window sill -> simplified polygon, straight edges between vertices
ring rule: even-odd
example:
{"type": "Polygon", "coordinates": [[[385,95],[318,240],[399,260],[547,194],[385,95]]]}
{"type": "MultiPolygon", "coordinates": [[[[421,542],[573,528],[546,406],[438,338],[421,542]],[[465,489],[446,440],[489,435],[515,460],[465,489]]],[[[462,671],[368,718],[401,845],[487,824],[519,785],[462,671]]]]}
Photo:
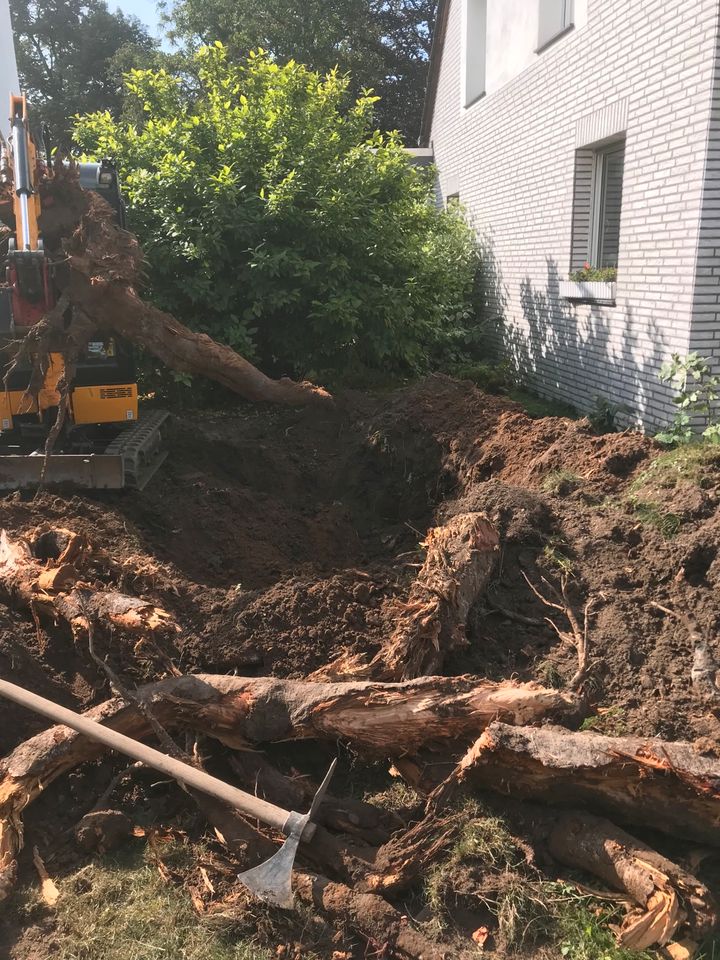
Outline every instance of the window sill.
{"type": "Polygon", "coordinates": [[[562,38],[575,29],[575,25],[571,23],[566,27],[554,36],[535,49],[535,54],[541,54],[562,38]]]}
{"type": "Polygon", "coordinates": [[[481,100],[486,97],[486,91],[483,91],[464,104],[464,109],[468,109],[481,100]]]}
{"type": "Polygon", "coordinates": [[[579,281],[560,281],[559,288],[560,297],[573,302],[595,303],[607,305],[615,305],[616,295],[616,282],[579,281]]]}

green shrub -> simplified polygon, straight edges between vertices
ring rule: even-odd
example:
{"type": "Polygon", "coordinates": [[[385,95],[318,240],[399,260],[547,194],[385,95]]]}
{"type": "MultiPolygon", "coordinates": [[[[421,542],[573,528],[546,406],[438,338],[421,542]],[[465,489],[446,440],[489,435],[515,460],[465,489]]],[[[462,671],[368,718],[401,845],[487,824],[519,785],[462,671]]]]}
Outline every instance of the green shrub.
{"type": "Polygon", "coordinates": [[[688,443],[696,437],[692,421],[702,418],[706,424],[702,436],[708,443],[720,444],[720,423],[716,418],[717,411],[716,405],[720,395],[720,376],[713,374],[708,360],[694,352],[684,357],[676,353],[671,354],[671,359],[662,364],[659,374],[660,381],[671,385],[678,391],[672,399],[677,408],[674,419],[667,430],[656,434],[656,439],[662,443],[671,446],[688,443]]]}
{"type": "Polygon", "coordinates": [[[141,240],[148,263],[149,295],[159,305],[193,327],[233,346],[274,372],[320,376],[369,369],[419,374],[435,363],[459,362],[475,335],[473,297],[478,257],[473,235],[459,211],[437,209],[433,201],[433,170],[411,166],[398,134],[374,130],[374,98],[368,94],[352,103],[347,93],[348,79],[334,72],[323,77],[294,62],[280,67],[261,51],[238,63],[230,62],[222,44],[200,49],[193,64],[194,78],[174,76],[164,70],[132,70],[126,76],[126,120],[117,122],[106,112],[78,118],[74,137],[86,157],[115,159],[130,206],[130,226],[141,240]]]}

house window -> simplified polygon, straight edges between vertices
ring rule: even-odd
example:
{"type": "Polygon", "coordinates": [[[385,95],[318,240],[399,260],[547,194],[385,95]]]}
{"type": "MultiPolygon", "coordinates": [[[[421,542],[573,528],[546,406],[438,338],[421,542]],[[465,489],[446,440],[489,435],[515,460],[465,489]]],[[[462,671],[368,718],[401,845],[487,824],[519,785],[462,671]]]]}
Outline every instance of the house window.
{"type": "Polygon", "coordinates": [[[465,0],[464,75],[464,106],[469,106],[485,94],[486,90],[486,43],[487,21],[487,0],[465,0]]]}
{"type": "Polygon", "coordinates": [[[459,191],[451,194],[447,195],[445,205],[447,209],[456,209],[460,207],[460,198],[459,191]]]}
{"type": "Polygon", "coordinates": [[[582,269],[585,262],[589,262],[594,267],[616,267],[618,263],[625,143],[624,139],[596,148],[584,148],[576,151],[575,160],[571,260],[571,271],[582,269]]]}
{"type": "Polygon", "coordinates": [[[592,199],[592,226],[589,262],[598,267],[617,267],[618,259],[625,146],[623,141],[594,152],[594,161],[592,199]]]}
{"type": "Polygon", "coordinates": [[[539,21],[538,44],[537,51],[541,50],[573,26],[573,0],[539,0],[539,21]]]}

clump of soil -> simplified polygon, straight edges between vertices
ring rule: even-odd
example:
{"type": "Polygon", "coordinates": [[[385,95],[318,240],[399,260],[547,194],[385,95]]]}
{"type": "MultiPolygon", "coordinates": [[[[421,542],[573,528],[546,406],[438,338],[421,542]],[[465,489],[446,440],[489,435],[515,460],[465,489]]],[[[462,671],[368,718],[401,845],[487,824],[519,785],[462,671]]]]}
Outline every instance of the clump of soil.
{"type": "MultiPolygon", "coordinates": [[[[122,676],[137,683],[166,675],[168,656],[182,670],[303,677],[334,659],[341,649],[371,656],[390,633],[397,608],[422,559],[421,543],[428,527],[466,510],[485,510],[501,532],[502,557],[490,591],[470,614],[469,646],[456,652],[445,666],[447,674],[475,673],[495,680],[515,676],[561,685],[576,670],[575,652],[563,646],[545,619],[550,612],[527,585],[566,578],[579,610],[589,597],[596,601],[590,632],[596,730],[689,739],[720,736],[718,723],[692,694],[692,647],[684,625],[651,605],[691,611],[714,648],[720,616],[720,474],[715,463],[682,474],[670,491],[656,476],[647,488],[646,475],[661,453],[654,442],[634,432],[597,436],[588,422],[555,417],[531,419],[512,401],[483,393],[471,384],[437,376],[387,395],[346,394],[330,409],[283,410],[245,406],[222,413],[185,413],[175,417],[167,465],[143,493],[62,496],[47,492],[30,501],[14,495],[0,501],[0,527],[23,536],[43,521],[86,533],[112,560],[114,582],[163,605],[184,628],[171,650],[141,654],[120,637],[99,637],[102,653],[122,676]]],[[[26,615],[0,603],[0,673],[78,710],[107,697],[107,681],[67,633],[45,626],[39,630],[26,615]]],[[[46,723],[0,701],[0,748],[5,752],[46,723]]]]}

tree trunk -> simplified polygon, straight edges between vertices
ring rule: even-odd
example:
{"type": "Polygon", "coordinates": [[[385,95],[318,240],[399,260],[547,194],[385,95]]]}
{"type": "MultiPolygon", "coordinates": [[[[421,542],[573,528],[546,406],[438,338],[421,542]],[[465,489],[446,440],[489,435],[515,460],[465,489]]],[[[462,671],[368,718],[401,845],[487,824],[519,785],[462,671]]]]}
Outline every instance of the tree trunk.
{"type": "Polygon", "coordinates": [[[66,621],[76,636],[87,632],[89,618],[102,626],[116,628],[140,638],[176,632],[180,629],[167,611],[147,601],[108,589],[99,589],[81,581],[80,574],[87,545],[84,539],[66,530],[44,531],[36,540],[12,539],[4,529],[0,533],[0,591],[8,600],[30,610],[34,617],[42,616],[66,621]],[[56,560],[38,558],[43,556],[52,535],[67,544],[56,560]]]}
{"type": "MultiPolygon", "coordinates": [[[[329,684],[259,678],[200,675],[169,679],[139,688],[137,698],[150,707],[155,718],[165,728],[182,726],[203,732],[226,744],[241,749],[253,743],[298,739],[346,740],[357,749],[374,756],[397,756],[437,741],[468,741],[499,715],[519,723],[566,716],[579,708],[575,696],[529,684],[497,683],[466,678],[427,678],[400,684],[381,684],[366,682],[329,684]]],[[[55,778],[102,754],[105,748],[62,725],[45,731],[21,744],[0,763],[0,898],[8,892],[14,880],[16,854],[22,843],[21,811],[55,778]]],[[[93,708],[86,715],[138,740],[151,733],[148,717],[136,707],[115,699],[93,708]]]]}
{"type": "Polygon", "coordinates": [[[602,879],[613,888],[627,893],[643,910],[626,916],[619,933],[620,944],[627,949],[643,950],[656,944],[663,945],[669,942],[680,925],[686,921],[692,938],[701,940],[717,926],[717,907],[708,889],[695,878],[674,863],[603,818],[578,812],[559,818],[549,838],[549,848],[554,857],[566,865],[584,870],[602,879]]]}
{"type": "Polygon", "coordinates": [[[535,728],[495,722],[491,724],[460,762],[455,777],[456,781],[514,796],[563,806],[583,806],[612,815],[623,822],[637,824],[687,839],[718,845],[720,841],[720,759],[698,755],[691,743],[629,737],[611,737],[553,727],[535,728]]]}

